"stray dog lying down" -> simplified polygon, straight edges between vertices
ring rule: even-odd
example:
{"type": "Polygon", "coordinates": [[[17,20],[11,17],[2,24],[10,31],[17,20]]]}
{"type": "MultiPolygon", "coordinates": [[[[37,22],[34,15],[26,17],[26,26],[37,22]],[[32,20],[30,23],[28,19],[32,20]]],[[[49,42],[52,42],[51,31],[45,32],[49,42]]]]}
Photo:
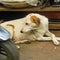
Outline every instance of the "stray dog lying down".
{"type": "Polygon", "coordinates": [[[56,37],[55,36],[54,34],[49,31],[48,25],[49,21],[48,23],[48,18],[42,15],[35,13],[31,13],[29,14],[23,18],[10,21],[9,21],[2,23],[1,22],[1,26],[2,26],[9,31],[11,35],[10,38],[13,39],[16,44],[21,43],[32,41],[38,40],[37,41],[43,40],[44,41],[48,40],[52,40],[55,45],[59,45],[59,41],[57,40],[60,40],[60,38],[56,37]],[[47,35],[49,37],[44,37],[44,35],[47,35]]]}
{"type": "Polygon", "coordinates": [[[25,2],[29,4],[30,5],[34,6],[38,6],[39,3],[42,3],[38,0],[0,0],[0,2],[25,2]]]}

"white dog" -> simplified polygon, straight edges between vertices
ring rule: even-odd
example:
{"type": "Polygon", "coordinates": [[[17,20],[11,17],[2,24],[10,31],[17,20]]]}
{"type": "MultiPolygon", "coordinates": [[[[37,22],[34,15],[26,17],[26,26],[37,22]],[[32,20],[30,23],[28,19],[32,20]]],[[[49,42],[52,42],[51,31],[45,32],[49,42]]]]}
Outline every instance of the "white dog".
{"type": "MultiPolygon", "coordinates": [[[[18,19],[17,20],[8,21],[1,24],[1,26],[2,26],[7,29],[10,32],[11,36],[10,38],[13,39],[14,41],[18,43],[23,43],[28,41],[35,41],[35,40],[52,40],[54,42],[55,45],[59,45],[59,41],[57,40],[58,38],[55,37],[55,35],[50,32],[49,32],[49,29],[48,29],[48,18],[42,15],[36,13],[31,13],[29,14],[25,17],[24,18],[18,19]],[[44,37],[44,35],[50,36],[49,37],[44,37]]],[[[60,39],[60,38],[59,39],[60,39]]]]}
{"type": "Polygon", "coordinates": [[[37,6],[39,2],[40,4],[40,1],[38,0],[1,0],[0,2],[3,1],[14,2],[25,2],[33,6],[37,6]]]}

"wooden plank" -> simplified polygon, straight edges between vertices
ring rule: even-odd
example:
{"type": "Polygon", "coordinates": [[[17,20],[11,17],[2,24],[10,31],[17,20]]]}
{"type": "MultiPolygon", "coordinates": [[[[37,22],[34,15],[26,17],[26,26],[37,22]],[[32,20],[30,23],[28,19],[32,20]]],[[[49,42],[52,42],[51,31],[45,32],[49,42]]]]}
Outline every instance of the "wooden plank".
{"type": "Polygon", "coordinates": [[[57,36],[58,37],[60,37],[60,30],[50,30],[50,32],[51,32],[57,36]]]}
{"type": "Polygon", "coordinates": [[[50,24],[49,23],[49,28],[52,29],[60,29],[60,23],[52,24],[54,23],[50,24]]]}

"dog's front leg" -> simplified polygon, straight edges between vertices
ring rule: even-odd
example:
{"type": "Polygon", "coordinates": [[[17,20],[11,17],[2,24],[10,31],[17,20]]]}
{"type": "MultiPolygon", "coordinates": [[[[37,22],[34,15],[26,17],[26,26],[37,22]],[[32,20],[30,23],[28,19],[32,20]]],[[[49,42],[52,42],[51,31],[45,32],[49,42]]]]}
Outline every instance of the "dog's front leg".
{"type": "Polygon", "coordinates": [[[45,40],[45,38],[41,35],[39,34],[36,40],[38,41],[45,40]]]}
{"type": "Polygon", "coordinates": [[[51,37],[51,38],[55,45],[59,45],[59,42],[56,38],[54,34],[48,31],[46,33],[47,36],[51,37]]]}

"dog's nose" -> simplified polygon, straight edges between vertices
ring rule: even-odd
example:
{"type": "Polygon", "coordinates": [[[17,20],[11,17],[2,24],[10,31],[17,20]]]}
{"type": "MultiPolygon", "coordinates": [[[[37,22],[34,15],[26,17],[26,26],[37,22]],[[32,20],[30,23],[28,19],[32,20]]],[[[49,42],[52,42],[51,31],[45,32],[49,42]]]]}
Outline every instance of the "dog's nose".
{"type": "Polygon", "coordinates": [[[23,33],[22,29],[20,32],[23,33]]]}

